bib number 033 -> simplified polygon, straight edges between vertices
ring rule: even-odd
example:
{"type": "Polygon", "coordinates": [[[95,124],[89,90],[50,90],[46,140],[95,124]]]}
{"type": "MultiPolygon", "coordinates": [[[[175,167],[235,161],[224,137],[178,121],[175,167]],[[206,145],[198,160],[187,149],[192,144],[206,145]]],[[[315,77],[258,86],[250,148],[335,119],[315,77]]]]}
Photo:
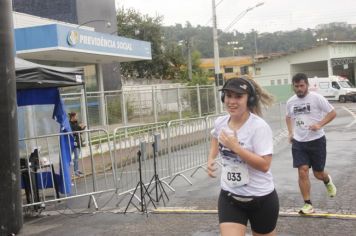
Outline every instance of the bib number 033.
{"type": "Polygon", "coordinates": [[[232,188],[240,186],[245,185],[249,182],[249,177],[247,165],[243,163],[240,163],[240,164],[232,166],[225,166],[225,168],[223,168],[223,179],[226,184],[230,187],[232,188]]]}
{"type": "Polygon", "coordinates": [[[232,181],[241,181],[241,173],[237,172],[238,173],[232,172],[227,172],[227,180],[232,181]]]}

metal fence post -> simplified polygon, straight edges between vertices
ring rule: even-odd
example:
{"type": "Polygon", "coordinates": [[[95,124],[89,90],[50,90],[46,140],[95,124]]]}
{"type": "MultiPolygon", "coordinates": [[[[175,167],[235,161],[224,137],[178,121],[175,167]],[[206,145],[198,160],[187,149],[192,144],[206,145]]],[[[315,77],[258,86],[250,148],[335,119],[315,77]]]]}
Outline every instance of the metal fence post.
{"type": "Polygon", "coordinates": [[[179,119],[182,119],[182,106],[180,96],[180,87],[178,87],[177,90],[177,101],[178,105],[179,119]]]}
{"type": "Polygon", "coordinates": [[[80,96],[81,110],[80,108],[81,112],[81,117],[82,121],[84,124],[88,124],[88,122],[86,110],[86,105],[87,107],[85,96],[85,91],[83,87],[81,90],[80,96]]]}
{"type": "Polygon", "coordinates": [[[167,124],[167,142],[168,150],[167,154],[168,158],[168,173],[169,177],[172,177],[172,170],[171,153],[171,135],[170,130],[171,122],[170,120],[167,124]]]}
{"type": "Polygon", "coordinates": [[[106,110],[104,106],[105,106],[104,95],[103,75],[103,69],[101,64],[96,64],[96,69],[98,85],[99,95],[99,110],[100,124],[103,126],[105,126],[106,120],[106,110]]]}
{"type": "Polygon", "coordinates": [[[197,96],[198,108],[198,112],[199,116],[197,117],[201,117],[202,116],[201,107],[201,102],[200,93],[200,89],[199,84],[196,85],[197,91],[197,96]]]}
{"type": "Polygon", "coordinates": [[[158,122],[157,107],[156,91],[155,87],[152,87],[152,100],[154,120],[154,122],[158,122]]]}
{"type": "Polygon", "coordinates": [[[219,114],[220,112],[219,113],[218,98],[218,93],[216,85],[214,85],[213,88],[214,95],[215,109],[215,114],[219,114]]]}
{"type": "Polygon", "coordinates": [[[104,111],[105,109],[105,115],[106,113],[105,118],[106,124],[109,128],[109,114],[108,109],[109,111],[109,106],[106,94],[105,95],[105,91],[103,91],[103,98],[105,106],[104,111]]]}
{"type": "MultiPolygon", "coordinates": [[[[88,128],[90,127],[88,122],[87,111],[87,104],[86,93],[85,95],[86,90],[83,88],[82,87],[80,95],[81,111],[81,117],[82,121],[88,128]]],[[[85,133],[85,140],[89,140],[89,136],[88,133],[85,133]]]]}
{"type": "MultiPolygon", "coordinates": [[[[127,113],[125,97],[124,90],[121,90],[121,111],[122,111],[121,113],[122,117],[123,125],[126,127],[128,123],[128,113],[127,113]]],[[[125,137],[127,137],[127,129],[125,129],[125,137]]]]}

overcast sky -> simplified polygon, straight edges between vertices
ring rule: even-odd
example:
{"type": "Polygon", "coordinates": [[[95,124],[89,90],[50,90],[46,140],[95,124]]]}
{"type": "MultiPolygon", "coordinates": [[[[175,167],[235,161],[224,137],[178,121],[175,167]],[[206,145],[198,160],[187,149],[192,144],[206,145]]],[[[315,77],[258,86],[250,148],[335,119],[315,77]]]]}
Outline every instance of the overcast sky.
{"type": "MultiPolygon", "coordinates": [[[[218,26],[219,29],[227,31],[237,30],[240,32],[248,32],[254,29],[260,32],[269,32],[293,30],[299,28],[314,28],[318,24],[334,22],[346,22],[350,24],[356,24],[356,0],[256,0],[215,0],[218,26]],[[262,6],[255,8],[240,19],[231,28],[227,27],[243,12],[248,8],[253,6],[261,2],[265,2],[262,6]]],[[[174,25],[179,22],[184,25],[187,20],[193,25],[211,26],[212,6],[212,0],[116,0],[118,7],[133,8],[144,14],[152,16],[160,15],[164,16],[163,25],[174,25]]]]}

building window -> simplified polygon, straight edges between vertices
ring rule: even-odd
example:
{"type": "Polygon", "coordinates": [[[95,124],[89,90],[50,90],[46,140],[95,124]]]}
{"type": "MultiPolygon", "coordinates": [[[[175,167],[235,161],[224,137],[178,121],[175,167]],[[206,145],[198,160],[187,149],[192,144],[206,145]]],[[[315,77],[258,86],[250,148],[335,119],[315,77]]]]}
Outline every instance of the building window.
{"type": "Polygon", "coordinates": [[[233,73],[233,67],[227,67],[225,68],[224,69],[225,73],[233,73]]]}
{"type": "Polygon", "coordinates": [[[259,67],[255,67],[255,73],[256,75],[260,75],[261,73],[261,68],[259,67]]]}
{"type": "Polygon", "coordinates": [[[275,80],[271,80],[270,82],[272,87],[273,86],[275,85],[275,80]]]}
{"type": "Polygon", "coordinates": [[[278,79],[277,81],[277,85],[281,85],[282,83],[281,79],[278,79]]]}
{"type": "Polygon", "coordinates": [[[245,75],[248,74],[248,66],[244,66],[240,68],[241,75],[245,75]]]}
{"type": "Polygon", "coordinates": [[[284,79],[284,84],[289,84],[288,81],[289,83],[288,79],[284,79]]]}

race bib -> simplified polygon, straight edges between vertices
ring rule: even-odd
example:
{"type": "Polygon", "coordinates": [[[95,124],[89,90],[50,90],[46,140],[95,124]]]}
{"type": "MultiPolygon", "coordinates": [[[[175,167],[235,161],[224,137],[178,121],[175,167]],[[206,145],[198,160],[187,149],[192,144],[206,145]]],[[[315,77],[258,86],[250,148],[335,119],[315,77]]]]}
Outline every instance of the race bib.
{"type": "Polygon", "coordinates": [[[227,185],[227,186],[232,188],[241,186],[245,185],[249,183],[249,177],[247,165],[244,163],[240,163],[232,166],[225,166],[222,171],[222,176],[223,180],[227,185]]]}
{"type": "Polygon", "coordinates": [[[309,126],[305,120],[299,117],[297,117],[295,121],[295,126],[300,129],[303,130],[309,130],[309,126]]]}

